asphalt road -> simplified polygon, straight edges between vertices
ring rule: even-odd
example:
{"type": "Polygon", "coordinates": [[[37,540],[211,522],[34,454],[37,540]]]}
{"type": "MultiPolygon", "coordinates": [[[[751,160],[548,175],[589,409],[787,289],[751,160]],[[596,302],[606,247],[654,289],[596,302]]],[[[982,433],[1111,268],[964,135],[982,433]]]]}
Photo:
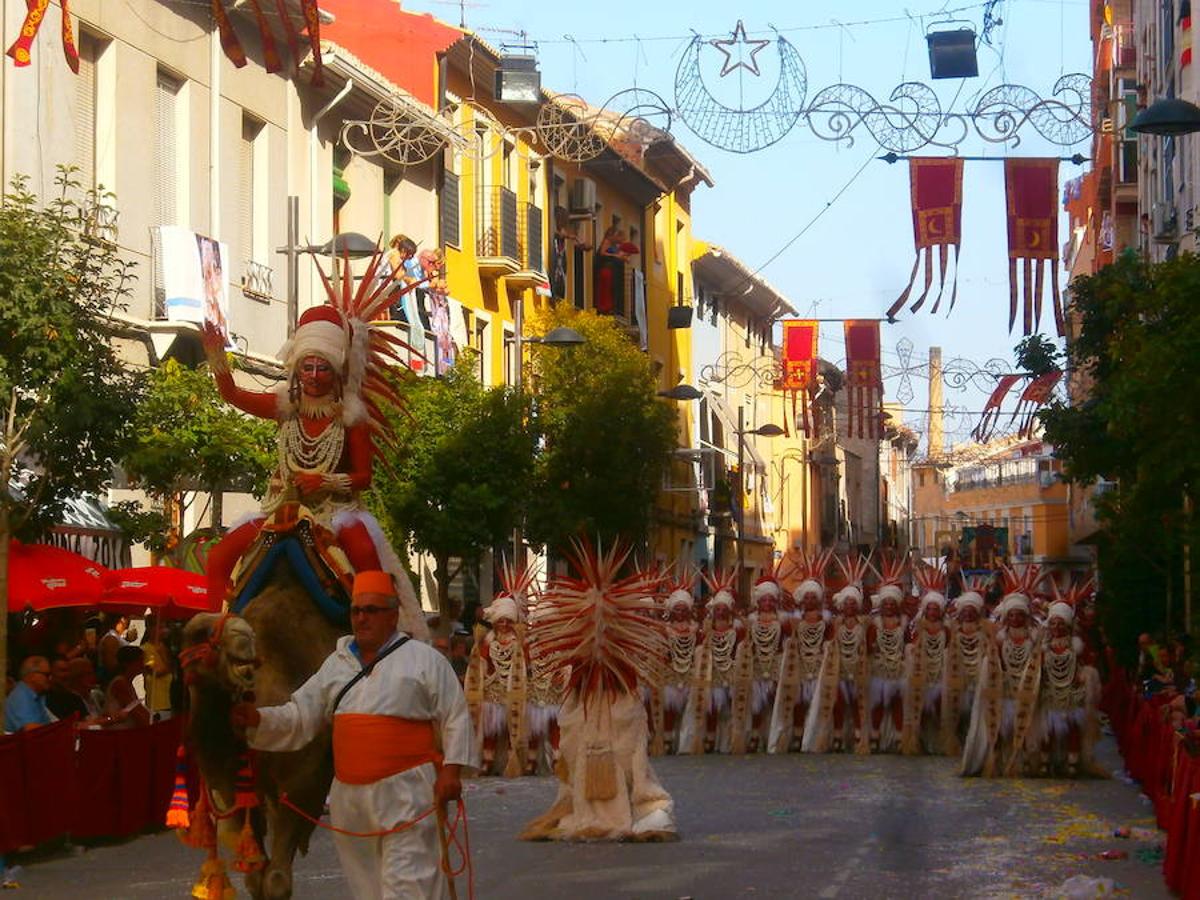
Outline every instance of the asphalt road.
{"type": "MultiPolygon", "coordinates": [[[[1119,779],[1081,781],[960,779],[950,759],[795,755],[783,757],[675,757],[655,761],[661,780],[674,796],[682,840],[668,845],[528,844],[514,839],[522,824],[548,807],[554,792],[550,779],[480,780],[467,784],[476,893],[479,900],[542,898],[663,898],[918,898],[1055,896],[1052,889],[1074,875],[1108,877],[1135,898],[1164,898],[1150,808],[1135,788],[1119,779]],[[1099,860],[1095,854],[1112,849],[1127,851],[1127,860],[1099,860]],[[1114,828],[1135,827],[1134,839],[1113,839],[1114,828]]],[[[202,859],[166,833],[89,848],[49,852],[22,860],[21,890],[13,898],[187,898],[202,859]]],[[[296,898],[347,897],[331,841],[321,834],[296,867],[296,898]]],[[[1105,747],[1109,771],[1117,768],[1117,757],[1105,747]]]]}

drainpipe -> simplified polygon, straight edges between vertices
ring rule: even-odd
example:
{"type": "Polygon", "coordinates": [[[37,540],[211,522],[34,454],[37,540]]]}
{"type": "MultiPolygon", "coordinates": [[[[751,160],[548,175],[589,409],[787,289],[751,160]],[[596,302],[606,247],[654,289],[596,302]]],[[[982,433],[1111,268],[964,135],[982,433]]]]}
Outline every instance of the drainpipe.
{"type": "MultiPolygon", "coordinates": [[[[312,234],[315,229],[317,216],[317,196],[320,182],[317,173],[317,162],[319,141],[318,127],[323,117],[348,96],[354,87],[354,79],[348,79],[341,90],[329,101],[313,114],[309,134],[309,170],[310,182],[309,213],[309,240],[320,240],[312,234]]],[[[317,296],[317,277],[315,272],[310,269],[310,298],[317,296]]],[[[332,60],[332,53],[326,56],[327,62],[332,60]]],[[[328,179],[325,183],[325,189],[329,190],[328,179]]]]}

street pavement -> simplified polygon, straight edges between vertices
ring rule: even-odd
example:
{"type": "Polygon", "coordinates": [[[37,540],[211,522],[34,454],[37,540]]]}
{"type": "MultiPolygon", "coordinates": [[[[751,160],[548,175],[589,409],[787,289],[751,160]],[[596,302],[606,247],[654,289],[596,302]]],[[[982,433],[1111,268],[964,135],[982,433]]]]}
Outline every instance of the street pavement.
{"type": "MultiPolygon", "coordinates": [[[[530,844],[515,840],[523,824],[549,806],[555,789],[550,778],[474,780],[467,785],[476,896],[481,900],[639,898],[661,900],[736,898],[872,898],[1040,897],[1075,874],[1109,878],[1135,899],[1165,897],[1151,810],[1136,788],[1117,778],[1082,781],[961,779],[952,760],[934,758],[762,755],[754,757],[672,757],[654,761],[661,780],[675,798],[681,841],[671,844],[530,844]],[[1125,850],[1128,859],[1100,860],[1096,855],[1105,850],[1125,850]],[[1114,839],[1113,830],[1124,825],[1134,828],[1133,839],[1114,839]]],[[[186,898],[203,857],[166,833],[88,848],[48,852],[22,861],[21,894],[39,898],[186,898]]],[[[296,867],[296,898],[348,897],[330,838],[322,832],[296,867]]],[[[1109,772],[1119,768],[1114,750],[1106,743],[1102,758],[1109,772]]],[[[460,880],[459,897],[467,898],[465,881],[460,880]]]]}

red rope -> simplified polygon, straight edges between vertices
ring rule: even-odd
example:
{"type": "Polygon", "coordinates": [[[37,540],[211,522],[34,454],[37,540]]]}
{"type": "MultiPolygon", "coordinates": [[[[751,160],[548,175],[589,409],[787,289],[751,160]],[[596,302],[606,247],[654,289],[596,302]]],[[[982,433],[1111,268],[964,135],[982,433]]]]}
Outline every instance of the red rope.
{"type": "MultiPolygon", "coordinates": [[[[457,868],[450,866],[448,858],[440,864],[443,872],[452,880],[466,872],[468,879],[468,898],[474,899],[474,879],[470,850],[469,827],[465,804],[461,798],[457,801],[454,821],[447,821],[447,841],[460,853],[461,863],[457,868]],[[462,838],[461,843],[457,832],[460,823],[462,827],[462,838]]],[[[341,828],[312,816],[291,802],[283,793],[279,799],[281,804],[314,826],[342,835],[359,838],[375,838],[401,833],[413,827],[438,811],[436,803],[412,820],[402,821],[389,829],[366,832],[359,832],[341,828]]]]}

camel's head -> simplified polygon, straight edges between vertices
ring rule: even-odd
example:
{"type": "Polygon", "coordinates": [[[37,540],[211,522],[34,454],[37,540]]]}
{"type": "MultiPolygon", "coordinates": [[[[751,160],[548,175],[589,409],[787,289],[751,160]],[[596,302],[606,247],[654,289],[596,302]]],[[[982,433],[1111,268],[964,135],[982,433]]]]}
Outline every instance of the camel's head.
{"type": "Polygon", "coordinates": [[[233,615],[201,614],[194,617],[186,626],[181,661],[190,684],[215,688],[236,696],[253,690],[258,660],[253,629],[244,619],[233,615]]]}

